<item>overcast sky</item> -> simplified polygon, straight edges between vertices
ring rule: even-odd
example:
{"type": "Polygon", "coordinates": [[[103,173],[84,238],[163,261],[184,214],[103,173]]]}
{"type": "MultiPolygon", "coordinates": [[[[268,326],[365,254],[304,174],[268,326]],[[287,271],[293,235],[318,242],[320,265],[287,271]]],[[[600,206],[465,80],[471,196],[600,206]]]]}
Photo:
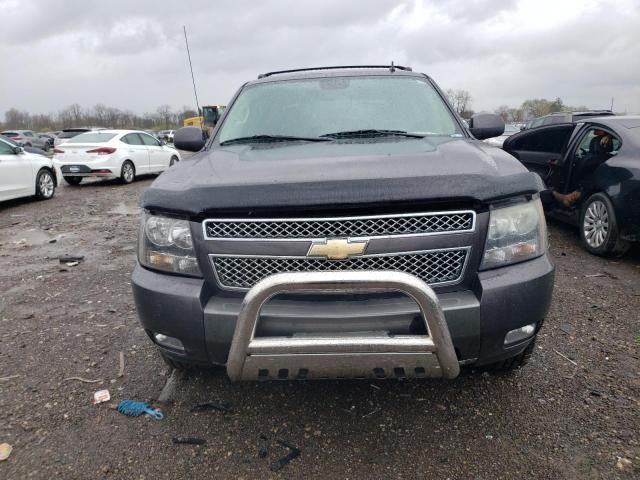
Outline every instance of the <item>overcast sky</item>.
{"type": "Polygon", "coordinates": [[[389,63],[406,64],[433,77],[442,88],[462,88],[471,92],[473,110],[493,109],[502,104],[516,106],[528,98],[562,98],[565,104],[607,109],[615,96],[614,110],[640,113],[640,7],[638,0],[426,0],[422,1],[348,0],[245,0],[223,1],[199,0],[0,0],[0,56],[3,66],[0,76],[0,114],[12,107],[33,112],[55,112],[74,102],[86,107],[101,103],[142,113],[166,103],[177,109],[194,103],[182,28],[187,26],[200,104],[226,103],[239,86],[264,71],[319,65],[389,63]]]}

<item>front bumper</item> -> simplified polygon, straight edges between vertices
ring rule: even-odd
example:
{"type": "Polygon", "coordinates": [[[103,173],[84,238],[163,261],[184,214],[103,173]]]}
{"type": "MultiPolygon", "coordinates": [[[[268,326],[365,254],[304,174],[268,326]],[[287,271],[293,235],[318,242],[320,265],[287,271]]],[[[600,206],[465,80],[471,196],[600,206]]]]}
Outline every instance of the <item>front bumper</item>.
{"type": "MultiPolygon", "coordinates": [[[[514,345],[504,345],[506,332],[534,323],[538,332],[548,311],[553,289],[554,267],[547,254],[536,259],[519,264],[479,273],[471,289],[437,293],[458,361],[462,364],[488,364],[517,355],[531,342],[532,336],[514,345]]],[[[204,280],[158,273],[137,265],[132,276],[133,291],[140,321],[152,339],[155,332],[179,339],[185,347],[183,351],[162,348],[165,354],[178,360],[201,365],[226,365],[244,297],[220,292],[210,287],[204,280]]],[[[274,298],[265,304],[255,331],[257,337],[305,336],[326,332],[347,336],[364,332],[385,332],[392,335],[420,333],[420,310],[416,302],[406,296],[388,295],[357,297],[320,298],[311,296],[274,298]]]]}

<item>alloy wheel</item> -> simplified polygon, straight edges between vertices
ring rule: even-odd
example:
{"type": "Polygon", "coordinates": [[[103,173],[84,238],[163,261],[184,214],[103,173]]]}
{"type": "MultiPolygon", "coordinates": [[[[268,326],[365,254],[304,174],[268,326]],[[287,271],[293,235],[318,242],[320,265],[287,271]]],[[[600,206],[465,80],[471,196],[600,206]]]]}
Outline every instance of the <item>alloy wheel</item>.
{"type": "Polygon", "coordinates": [[[609,214],[606,206],[601,200],[594,200],[587,208],[585,212],[583,225],[584,237],[589,246],[593,248],[598,248],[602,246],[607,239],[609,231],[609,214]]]}
{"type": "Polygon", "coordinates": [[[54,182],[50,174],[45,172],[41,174],[39,181],[39,189],[40,193],[43,198],[49,198],[53,195],[54,191],[54,182]]]}
{"type": "Polygon", "coordinates": [[[124,164],[122,174],[124,179],[127,183],[131,183],[133,181],[134,177],[134,172],[133,168],[130,163],[126,163],[124,164]]]}

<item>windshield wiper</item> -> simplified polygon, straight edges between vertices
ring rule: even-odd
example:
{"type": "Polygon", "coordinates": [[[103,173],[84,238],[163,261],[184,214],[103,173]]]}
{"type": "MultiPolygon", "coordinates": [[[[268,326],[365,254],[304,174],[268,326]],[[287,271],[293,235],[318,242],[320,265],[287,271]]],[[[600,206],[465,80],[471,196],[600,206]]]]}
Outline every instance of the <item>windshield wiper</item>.
{"type": "Polygon", "coordinates": [[[228,145],[233,144],[270,142],[287,141],[301,141],[318,142],[329,141],[329,138],[295,136],[281,135],[269,135],[264,134],[258,135],[234,138],[220,142],[220,145],[228,145]]]}
{"type": "Polygon", "coordinates": [[[423,138],[426,136],[421,133],[413,133],[401,130],[370,129],[362,129],[364,130],[343,131],[324,134],[319,137],[323,137],[336,139],[345,138],[369,138],[389,136],[401,136],[413,138],[423,138]]]}

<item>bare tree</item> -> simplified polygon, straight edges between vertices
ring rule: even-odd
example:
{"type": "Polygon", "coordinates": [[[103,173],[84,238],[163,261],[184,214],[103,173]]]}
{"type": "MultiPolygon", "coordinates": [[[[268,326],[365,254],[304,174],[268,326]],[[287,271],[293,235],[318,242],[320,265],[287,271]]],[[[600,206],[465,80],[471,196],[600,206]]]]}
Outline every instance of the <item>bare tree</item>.
{"type": "Polygon", "coordinates": [[[170,122],[172,115],[172,111],[170,105],[168,105],[164,104],[164,105],[159,106],[156,111],[162,122],[163,122],[164,128],[169,128],[170,122]]]}
{"type": "Polygon", "coordinates": [[[506,105],[500,105],[495,111],[496,114],[500,116],[503,120],[504,122],[508,122],[510,118],[509,110],[510,110],[508,106],[506,105]]]}
{"type": "Polygon", "coordinates": [[[461,89],[454,90],[452,89],[447,89],[445,93],[456,112],[464,118],[465,114],[471,113],[470,109],[472,97],[468,91],[461,89]]]}

